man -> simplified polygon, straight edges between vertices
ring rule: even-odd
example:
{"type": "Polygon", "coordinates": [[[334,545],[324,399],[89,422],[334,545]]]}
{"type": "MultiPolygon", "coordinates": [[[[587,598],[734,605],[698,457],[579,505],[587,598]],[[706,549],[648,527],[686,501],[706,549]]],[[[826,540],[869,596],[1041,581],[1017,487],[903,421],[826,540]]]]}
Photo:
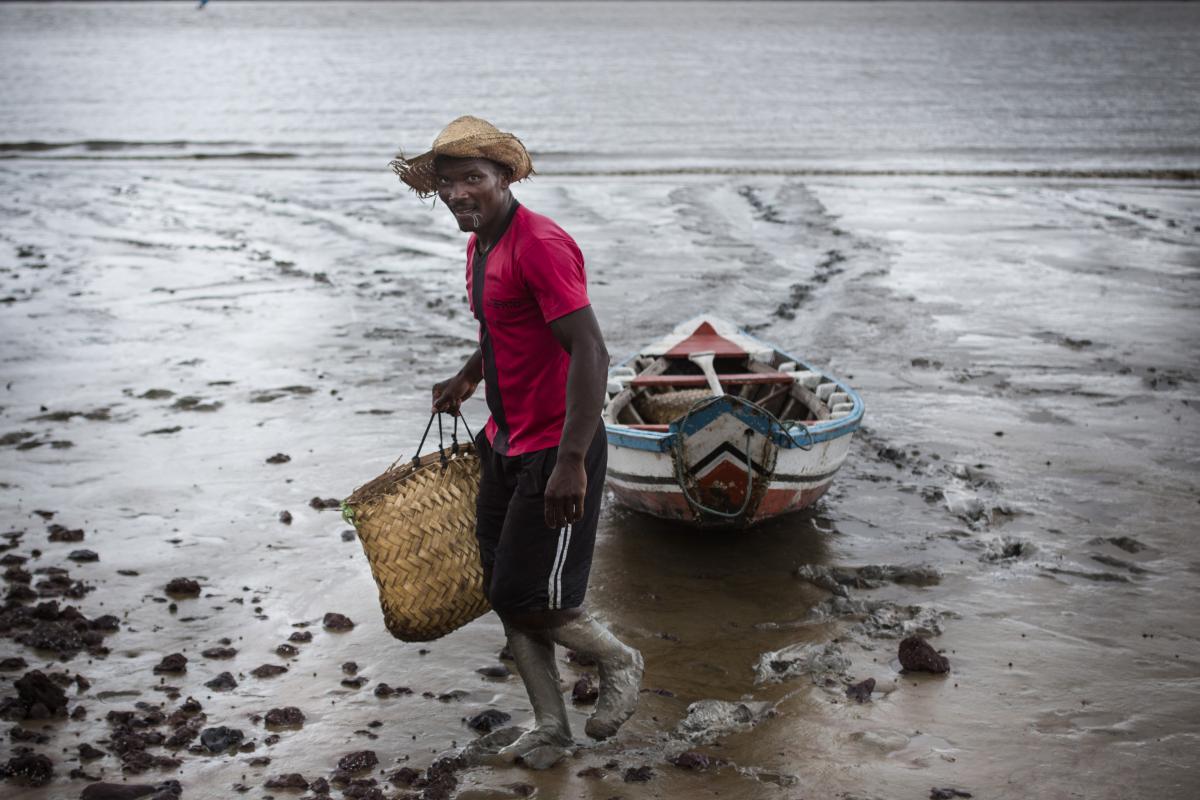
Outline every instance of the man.
{"type": "Polygon", "coordinates": [[[557,763],[573,745],[554,656],[555,643],[595,659],[601,676],[597,708],[586,724],[587,734],[600,740],[612,736],[635,710],[643,668],[641,653],[622,643],[582,609],[600,508],[608,447],[601,415],[609,356],[587,296],[583,257],[573,239],[551,220],[527,209],[515,200],[509,187],[534,171],[528,154],[519,139],[469,115],[455,120],[440,133],[430,151],[411,159],[399,158],[391,164],[399,177],[423,198],[436,194],[453,214],[461,230],[472,234],[467,247],[467,291],[479,328],[480,346],[456,375],[433,386],[433,409],[455,413],[483,380],[491,416],[476,441],[482,464],[476,528],[487,596],[504,624],[509,646],[535,712],[535,726],[499,752],[502,758],[541,768],[557,763]]]}

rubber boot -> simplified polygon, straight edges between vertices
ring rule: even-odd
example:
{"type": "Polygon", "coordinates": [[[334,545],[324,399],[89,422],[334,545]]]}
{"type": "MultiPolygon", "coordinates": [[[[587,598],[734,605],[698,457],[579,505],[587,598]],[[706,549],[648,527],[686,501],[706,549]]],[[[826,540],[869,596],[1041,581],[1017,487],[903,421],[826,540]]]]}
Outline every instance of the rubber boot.
{"type": "Polygon", "coordinates": [[[548,632],[554,641],[579,653],[592,657],[599,667],[600,685],[596,709],[585,725],[585,730],[589,737],[602,740],[611,737],[635,713],[644,667],[643,658],[639,651],[622,643],[605,627],[586,613],[572,621],[548,632]]]}
{"type": "Polygon", "coordinates": [[[519,758],[528,766],[535,769],[545,769],[565,757],[574,743],[571,734],[554,655],[554,644],[547,636],[508,629],[508,645],[534,711],[535,725],[511,744],[501,749],[498,754],[501,759],[512,761],[519,758]]]}

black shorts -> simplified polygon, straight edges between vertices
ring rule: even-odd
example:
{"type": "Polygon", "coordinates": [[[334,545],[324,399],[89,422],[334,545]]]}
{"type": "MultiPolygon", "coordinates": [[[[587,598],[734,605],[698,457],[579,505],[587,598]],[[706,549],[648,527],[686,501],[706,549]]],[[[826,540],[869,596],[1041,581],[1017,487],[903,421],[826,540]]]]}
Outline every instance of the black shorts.
{"type": "Polygon", "coordinates": [[[485,592],[494,610],[513,613],[581,607],[586,591],[602,497],[607,458],[607,442],[604,424],[599,424],[584,460],[587,479],[583,516],[578,522],[563,528],[547,528],[544,519],[544,490],[556,462],[558,447],[509,457],[493,451],[483,431],[474,439],[481,459],[481,479],[477,505],[476,531],[484,574],[485,592]]]}

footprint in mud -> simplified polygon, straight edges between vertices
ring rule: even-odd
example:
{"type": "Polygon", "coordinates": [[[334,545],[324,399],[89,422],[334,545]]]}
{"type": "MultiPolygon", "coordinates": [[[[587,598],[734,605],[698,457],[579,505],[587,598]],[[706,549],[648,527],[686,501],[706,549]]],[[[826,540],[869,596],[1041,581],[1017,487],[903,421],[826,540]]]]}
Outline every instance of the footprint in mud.
{"type": "Polygon", "coordinates": [[[1062,567],[1042,567],[1043,571],[1055,575],[1062,575],[1076,577],[1095,582],[1127,583],[1131,580],[1126,576],[1109,572],[1092,572],[1080,569],[1074,569],[1062,567]]]}
{"type": "Polygon", "coordinates": [[[172,408],[182,411],[195,412],[213,412],[218,410],[223,407],[223,402],[216,400],[207,401],[202,397],[191,395],[187,395],[179,398],[172,403],[172,408]]]}
{"type": "Polygon", "coordinates": [[[111,417],[111,408],[107,407],[98,408],[88,411],[73,411],[69,410],[55,411],[49,411],[43,406],[43,413],[29,419],[33,421],[65,422],[77,417],[95,421],[109,421],[111,417]]]}
{"type": "Polygon", "coordinates": [[[1094,553],[1088,555],[1092,560],[1109,567],[1126,570],[1133,574],[1139,575],[1148,573],[1151,571],[1127,560],[1104,554],[1094,553]]]}
{"type": "Polygon", "coordinates": [[[1110,545],[1120,549],[1129,554],[1136,554],[1147,550],[1148,546],[1135,538],[1127,536],[1119,536],[1117,537],[1097,537],[1089,540],[1088,544],[1095,546],[1110,545]]]}
{"type": "Polygon", "coordinates": [[[831,249],[826,251],[815,267],[810,283],[800,282],[792,284],[789,288],[789,300],[779,304],[773,313],[778,318],[789,320],[795,319],[797,309],[811,298],[814,288],[813,284],[824,285],[834,276],[841,274],[846,270],[836,265],[847,260],[846,256],[836,249],[831,249]]]}
{"type": "Polygon", "coordinates": [[[248,402],[257,403],[269,403],[287,396],[304,396],[314,394],[315,388],[303,385],[291,385],[269,390],[257,390],[253,391],[248,402]]]}

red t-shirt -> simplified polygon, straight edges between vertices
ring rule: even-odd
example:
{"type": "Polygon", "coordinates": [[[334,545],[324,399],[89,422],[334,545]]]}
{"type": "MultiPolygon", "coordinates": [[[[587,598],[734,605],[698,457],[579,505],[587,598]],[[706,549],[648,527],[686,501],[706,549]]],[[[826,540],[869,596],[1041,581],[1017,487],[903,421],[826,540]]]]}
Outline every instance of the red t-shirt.
{"type": "Polygon", "coordinates": [[[479,322],[487,401],[491,414],[484,431],[496,452],[513,456],[559,445],[566,411],[566,387],[569,357],[550,330],[549,322],[589,305],[583,256],[574,240],[553,221],[516,203],[507,225],[489,252],[477,251],[475,235],[468,242],[466,280],[472,311],[479,322]]]}

